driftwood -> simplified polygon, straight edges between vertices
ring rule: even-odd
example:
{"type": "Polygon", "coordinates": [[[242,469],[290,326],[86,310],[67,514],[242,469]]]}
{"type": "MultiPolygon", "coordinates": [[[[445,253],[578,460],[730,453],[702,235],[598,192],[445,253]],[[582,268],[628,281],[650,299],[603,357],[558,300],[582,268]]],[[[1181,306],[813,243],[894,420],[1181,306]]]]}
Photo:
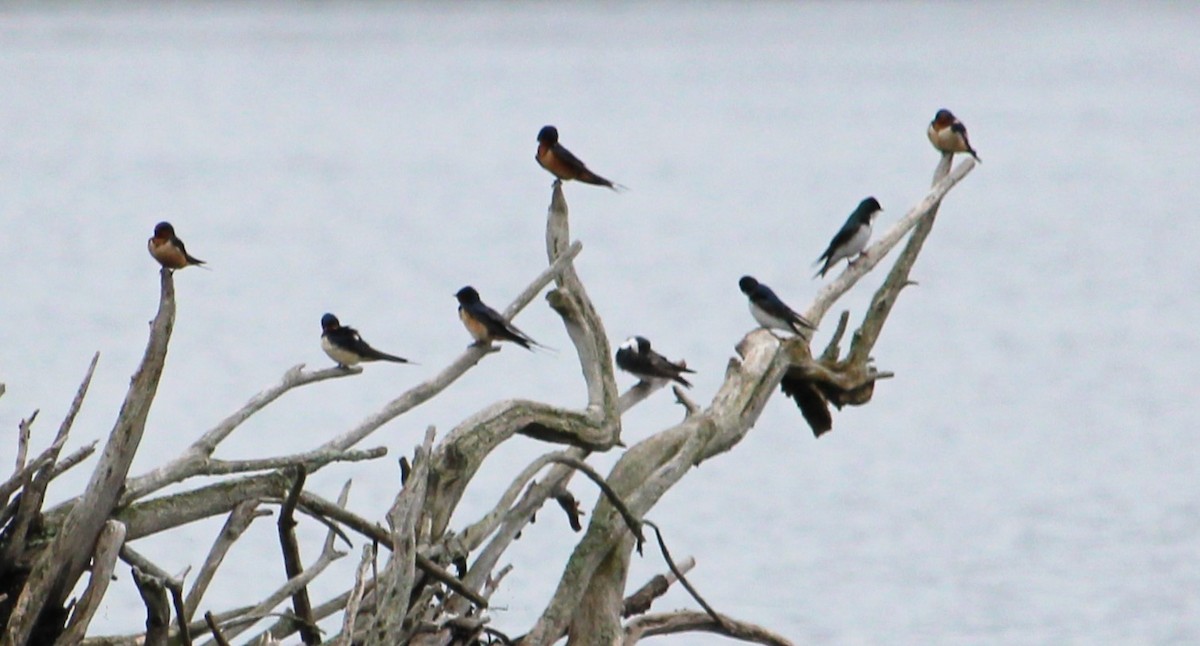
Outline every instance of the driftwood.
{"type": "Polygon", "coordinates": [[[348,644],[552,644],[631,644],[651,635],[704,631],[759,644],[790,644],[785,637],[720,613],[685,577],[697,560],[673,561],[662,531],[647,517],[663,494],[703,462],[729,452],[745,437],[778,387],[793,399],[817,436],[832,429],[833,409],[870,402],[875,381],[892,376],[872,365],[873,349],[934,222],[942,197],[976,165],[969,158],[952,170],[950,156],[939,162],[929,194],[867,249],[865,255],[824,286],[803,314],[815,323],[908,237],[843,354],[841,343],[849,331],[849,313],[841,313],[831,342],[816,356],[804,338],[781,339],[766,330],[754,329],[737,343],[720,388],[708,403],[696,403],[677,387],[673,391],[685,414],[682,421],[630,446],[606,476],[587,463],[590,454],[621,448],[621,415],[663,388],[661,383],[640,383],[622,393],[617,388],[607,333],[573,264],[583,245],[570,239],[568,208],[560,183],[553,185],[546,227],[547,266],[502,313],[513,318],[553,283],[545,299],[562,320],[579,362],[588,401],[582,409],[569,409],[529,400],[494,401],[440,436],[430,427],[410,458],[401,459],[403,484],[385,518],[367,519],[345,510],[349,482],[335,503],[305,488],[305,476],[335,462],[378,459],[385,448],[357,448],[382,426],[438,395],[497,348],[473,345],[432,377],[406,391],[333,439],[304,451],[266,459],[222,460],[213,457],[220,444],[251,418],[284,395],[323,380],[354,377],[359,369],[295,367],[202,435],[178,456],[142,475],[128,474],[162,373],[175,317],[173,275],[162,270],[159,306],[144,355],[86,489],[51,509],[41,508],[49,481],[92,456],[92,446],[59,458],[96,366],[94,357],[65,420],[47,448],[33,454],[35,412],[19,424],[14,471],[0,483],[0,646],[62,642],[91,644],[226,643],[253,629],[253,644],[287,638],[348,644]],[[500,565],[508,548],[550,498],[563,509],[563,521],[582,532],[554,592],[531,627],[496,627],[488,607],[513,565],[500,565]],[[230,549],[257,518],[275,513],[283,560],[278,588],[264,599],[212,600],[205,595],[230,549]],[[488,513],[455,529],[450,520],[478,469],[498,446],[519,434],[556,446],[519,470],[488,513]],[[186,591],[183,575],[171,576],[132,548],[138,539],[210,517],[227,518],[186,591]],[[88,636],[89,623],[103,597],[118,592],[139,595],[147,609],[145,630],[121,636],[88,636]],[[345,552],[336,546],[360,541],[360,563],[340,594],[314,605],[307,585],[345,552]],[[664,561],[667,572],[632,594],[624,589],[633,550],[664,561]],[[647,615],[654,601],[676,582],[690,592],[698,609],[647,615]],[[593,507],[585,510],[567,486],[580,471],[601,495],[593,507]],[[293,528],[316,521],[329,528],[323,545],[305,550],[293,528]],[[134,566],[134,583],[109,584],[118,558],[134,566]],[[91,574],[79,600],[66,598],[87,571],[91,574]],[[305,551],[319,555],[306,565],[305,551]],[[181,491],[162,495],[168,485],[181,491]]]}

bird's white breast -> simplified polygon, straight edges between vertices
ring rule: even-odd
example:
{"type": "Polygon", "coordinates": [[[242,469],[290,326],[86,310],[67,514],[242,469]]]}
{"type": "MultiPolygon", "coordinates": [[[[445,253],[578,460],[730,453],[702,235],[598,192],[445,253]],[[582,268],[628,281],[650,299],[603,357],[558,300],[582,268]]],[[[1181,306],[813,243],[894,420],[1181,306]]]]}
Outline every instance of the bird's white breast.
{"type": "Polygon", "coordinates": [[[339,364],[347,366],[353,366],[360,362],[360,357],[353,353],[334,345],[327,336],[322,336],[321,341],[321,346],[324,352],[332,359],[339,364]]]}
{"type": "Polygon", "coordinates": [[[753,302],[749,302],[749,306],[750,312],[756,321],[761,325],[768,328],[773,328],[788,331],[792,331],[791,326],[785,321],[766,312],[753,302]]]}

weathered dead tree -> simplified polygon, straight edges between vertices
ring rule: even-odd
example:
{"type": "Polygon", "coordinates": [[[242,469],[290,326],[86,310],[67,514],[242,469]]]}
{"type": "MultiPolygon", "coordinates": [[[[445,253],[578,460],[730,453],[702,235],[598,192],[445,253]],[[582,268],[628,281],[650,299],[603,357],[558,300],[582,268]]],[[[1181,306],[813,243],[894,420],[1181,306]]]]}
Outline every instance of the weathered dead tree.
{"type": "Polygon", "coordinates": [[[286,393],[320,381],[357,375],[358,369],[287,370],[279,383],[256,395],[166,464],[133,478],[128,475],[165,364],[175,313],[172,274],[163,270],[159,306],[144,356],[85,491],[49,510],[42,507],[49,481],[90,457],[94,445],[59,458],[96,366],[94,357],[67,415],[47,449],[29,459],[36,411],[20,424],[15,472],[0,485],[0,646],[59,643],[111,644],[226,643],[274,616],[249,642],[266,643],[298,633],[304,643],[461,645],[478,644],[632,644],[651,635],[703,631],[760,644],[790,644],[785,637],[720,613],[686,580],[697,559],[676,563],[661,530],[647,517],[662,495],[700,463],[732,450],[748,434],[777,387],[794,399],[816,436],[832,429],[832,408],[869,403],[876,381],[892,376],[873,367],[871,353],[929,232],[943,196],[975,166],[969,158],[951,172],[951,157],[942,157],[930,192],[820,293],[803,314],[814,323],[908,236],[843,356],[840,346],[850,321],[844,312],[827,347],[816,357],[803,337],[782,339],[763,329],[752,330],[737,345],[719,390],[705,406],[674,389],[685,419],[627,448],[606,477],[587,464],[588,455],[621,447],[621,416],[662,386],[642,382],[622,394],[617,389],[607,334],[572,262],[583,247],[570,239],[567,204],[560,184],[554,184],[546,228],[547,267],[503,312],[511,319],[553,282],[546,299],[562,321],[576,352],[588,397],[585,408],[574,411],[529,400],[498,401],[469,416],[441,438],[430,427],[409,461],[401,459],[403,485],[382,523],[348,512],[349,482],[334,503],[304,488],[305,476],[331,463],[380,458],[385,448],[355,449],[378,429],[439,394],[497,348],[471,346],[438,373],[408,390],[351,429],[308,451],[265,459],[224,461],[213,457],[217,447],[247,420],[286,393]],[[581,537],[539,619],[522,634],[492,625],[487,606],[511,567],[498,568],[505,551],[550,498],[556,501],[581,537]],[[285,573],[273,594],[238,608],[211,609],[205,594],[230,548],[257,519],[277,507],[285,573]],[[490,511],[470,525],[451,528],[450,519],[479,468],[496,448],[517,434],[558,446],[521,469],[490,511]],[[184,576],[166,573],[133,549],[136,540],[221,514],[228,518],[185,590],[184,576]],[[104,595],[118,588],[139,594],[147,608],[145,631],[123,636],[87,636],[89,622],[104,595]],[[345,552],[336,548],[353,537],[363,543],[354,581],[345,581],[345,592],[314,606],[306,586],[345,552]],[[668,572],[627,595],[629,560],[648,547],[668,572]],[[329,528],[317,559],[305,565],[294,527],[308,518],[329,528]],[[650,615],[652,603],[676,582],[688,590],[699,609],[650,615]],[[587,514],[566,485],[580,472],[601,494],[587,514]],[[133,567],[133,584],[109,585],[119,558],[133,567]],[[161,490],[205,475],[222,479],[165,496],[161,490]],[[86,570],[91,572],[81,598],[67,599],[86,570]],[[340,613],[324,626],[338,634],[323,635],[317,624],[340,613]]]}

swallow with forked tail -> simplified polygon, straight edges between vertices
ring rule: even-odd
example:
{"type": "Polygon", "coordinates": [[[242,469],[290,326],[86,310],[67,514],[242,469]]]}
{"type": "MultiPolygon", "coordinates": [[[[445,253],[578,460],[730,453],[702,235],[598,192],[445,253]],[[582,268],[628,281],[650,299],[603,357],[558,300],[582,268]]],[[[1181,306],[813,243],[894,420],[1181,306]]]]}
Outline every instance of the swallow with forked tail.
{"type": "Polygon", "coordinates": [[[360,363],[380,360],[401,363],[410,363],[409,360],[376,350],[364,341],[354,328],[343,326],[335,315],[326,312],[321,319],[322,334],[321,343],[322,350],[341,367],[347,368],[360,363]]]}
{"type": "Polygon", "coordinates": [[[475,345],[489,345],[494,341],[508,341],[530,350],[535,346],[546,348],[516,327],[495,310],[482,302],[476,289],[471,286],[464,286],[455,295],[459,304],[458,311],[460,319],[467,330],[475,340],[475,345]]]}
{"type": "Polygon", "coordinates": [[[928,139],[936,149],[944,153],[966,153],[971,155],[977,162],[981,161],[969,142],[965,126],[948,110],[943,108],[937,111],[927,130],[928,139]]]}
{"type": "Polygon", "coordinates": [[[620,190],[621,186],[589,170],[583,162],[559,143],[559,135],[555,126],[547,125],[540,130],[537,137],[539,143],[535,158],[539,165],[561,180],[577,180],[584,183],[607,187],[614,190],[620,190]]]}
{"type": "Polygon", "coordinates": [[[662,380],[673,380],[688,388],[693,385],[680,375],[683,373],[695,373],[682,362],[676,363],[667,359],[662,355],[652,350],[649,340],[640,336],[633,336],[626,340],[619,348],[615,356],[617,366],[644,381],[650,382],[662,380]]]}
{"type": "Polygon", "coordinates": [[[768,287],[750,276],[743,276],[739,281],[739,286],[742,292],[748,296],[750,313],[760,325],[768,329],[777,329],[799,335],[804,335],[816,329],[815,325],[789,307],[768,287]]]}
{"type": "Polygon", "coordinates": [[[816,263],[824,262],[823,266],[814,277],[824,277],[831,267],[844,258],[853,263],[854,257],[863,253],[871,234],[872,221],[882,209],[878,201],[872,196],[861,201],[838,232],[831,241],[828,247],[816,263]]]}
{"type": "Polygon", "coordinates": [[[164,267],[173,270],[181,269],[189,265],[200,266],[206,263],[188,254],[183,241],[176,236],[173,226],[166,221],[158,223],[155,227],[153,236],[148,241],[148,250],[152,257],[164,267]]]}

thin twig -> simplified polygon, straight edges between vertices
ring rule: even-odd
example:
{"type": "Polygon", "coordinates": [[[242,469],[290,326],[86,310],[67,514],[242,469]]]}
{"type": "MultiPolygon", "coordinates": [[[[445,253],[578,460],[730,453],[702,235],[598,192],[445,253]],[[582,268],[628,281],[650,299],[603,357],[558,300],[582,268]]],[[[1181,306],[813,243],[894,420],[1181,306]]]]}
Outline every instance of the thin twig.
{"type": "Polygon", "coordinates": [[[256,518],[271,515],[269,510],[257,510],[259,502],[255,499],[238,504],[230,514],[208,553],[187,595],[185,606],[186,620],[191,621],[208,586],[228,551],[256,518]]]}

